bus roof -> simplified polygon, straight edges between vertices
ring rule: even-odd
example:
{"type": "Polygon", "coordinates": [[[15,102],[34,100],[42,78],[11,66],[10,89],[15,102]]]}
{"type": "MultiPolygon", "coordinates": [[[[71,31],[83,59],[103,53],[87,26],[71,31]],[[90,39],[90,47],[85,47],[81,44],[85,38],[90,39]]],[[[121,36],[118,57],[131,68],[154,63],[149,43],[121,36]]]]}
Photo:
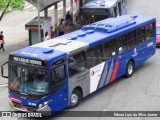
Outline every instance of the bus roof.
{"type": "Polygon", "coordinates": [[[147,16],[137,15],[138,16],[132,15],[124,15],[117,18],[110,18],[94,23],[90,25],[85,26],[81,29],[64,35],[47,41],[24,48],[14,52],[12,53],[16,56],[20,56],[29,58],[42,59],[47,60],[51,60],[70,54],[74,53],[74,52],[82,50],[90,46],[90,47],[98,44],[99,43],[103,43],[110,39],[115,38],[129,31],[131,31],[138,27],[139,27],[144,24],[155,21],[155,18],[147,16]]]}
{"type": "Polygon", "coordinates": [[[117,37],[129,31],[131,31],[136,28],[141,26],[142,25],[152,21],[155,21],[155,18],[149,16],[137,15],[125,15],[115,18],[110,18],[93,23],[89,25],[84,26],[82,29],[64,35],[57,38],[69,39],[67,38],[73,38],[73,40],[84,42],[88,43],[89,46],[92,46],[98,44],[96,43],[101,43],[106,42],[107,38],[109,40],[113,38],[117,37]],[[83,34],[85,35],[81,37],[77,37],[74,39],[75,36],[79,34],[83,34]]]}
{"type": "Polygon", "coordinates": [[[99,1],[95,0],[90,0],[84,5],[83,5],[82,9],[92,8],[96,9],[100,8],[98,9],[105,9],[110,8],[118,2],[121,0],[97,0],[99,1]]]}

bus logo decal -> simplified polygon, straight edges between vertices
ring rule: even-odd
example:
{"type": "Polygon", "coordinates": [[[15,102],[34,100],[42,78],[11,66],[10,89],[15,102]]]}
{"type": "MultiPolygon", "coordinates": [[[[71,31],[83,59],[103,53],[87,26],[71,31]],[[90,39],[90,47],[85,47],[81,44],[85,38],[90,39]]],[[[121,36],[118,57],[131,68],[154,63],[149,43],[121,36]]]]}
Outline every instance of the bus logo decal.
{"type": "Polygon", "coordinates": [[[105,64],[103,72],[101,78],[101,80],[98,87],[99,88],[103,87],[106,79],[106,77],[108,73],[108,62],[105,62],[105,64]]]}
{"type": "Polygon", "coordinates": [[[102,63],[90,69],[90,93],[94,92],[95,91],[96,91],[100,81],[103,71],[105,64],[105,62],[102,63]]]}
{"type": "Polygon", "coordinates": [[[91,76],[94,76],[94,71],[92,71],[91,74],[91,76]]]}
{"type": "Polygon", "coordinates": [[[137,50],[138,49],[134,48],[134,55],[133,53],[132,57],[136,57],[138,55],[137,50]]]}
{"type": "Polygon", "coordinates": [[[97,89],[102,87],[105,79],[103,77],[105,74],[104,73],[106,69],[106,64],[105,62],[103,69],[102,74],[99,75],[100,78],[99,81],[97,88],[97,89]]]}
{"type": "Polygon", "coordinates": [[[147,44],[147,47],[149,47],[153,46],[153,42],[151,42],[147,44]]]}

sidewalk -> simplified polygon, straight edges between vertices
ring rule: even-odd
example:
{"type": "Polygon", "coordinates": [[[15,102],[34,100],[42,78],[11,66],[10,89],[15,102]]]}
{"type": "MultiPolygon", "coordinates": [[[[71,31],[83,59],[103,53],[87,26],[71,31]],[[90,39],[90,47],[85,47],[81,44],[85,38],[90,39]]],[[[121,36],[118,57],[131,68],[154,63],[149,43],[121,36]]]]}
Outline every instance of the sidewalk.
{"type": "MultiPolygon", "coordinates": [[[[35,11],[30,12],[28,11],[23,11],[25,12],[19,11],[12,11],[4,16],[4,17],[0,23],[0,31],[2,31],[4,32],[5,44],[5,52],[0,51],[0,66],[7,61],[8,61],[8,57],[11,52],[28,46],[29,45],[28,36],[28,32],[29,31],[25,30],[25,24],[31,20],[36,16],[37,16],[37,12],[35,11]]],[[[76,30],[79,29],[79,24],[78,26],[75,22],[73,26],[67,26],[67,32],[71,32],[76,30]]],[[[0,75],[0,86],[8,83],[8,79],[2,78],[0,75]]],[[[1,75],[1,71],[0,69],[0,73],[1,75]]]]}

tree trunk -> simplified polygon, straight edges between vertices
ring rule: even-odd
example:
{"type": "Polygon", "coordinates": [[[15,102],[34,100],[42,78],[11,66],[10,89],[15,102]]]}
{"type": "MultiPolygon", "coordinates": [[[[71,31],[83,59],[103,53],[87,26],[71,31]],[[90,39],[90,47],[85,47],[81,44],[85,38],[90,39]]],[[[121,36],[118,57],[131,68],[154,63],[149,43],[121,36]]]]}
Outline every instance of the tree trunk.
{"type": "MultiPolygon", "coordinates": [[[[4,9],[0,17],[0,22],[2,20],[4,13],[5,15],[5,11],[4,9]]],[[[9,6],[10,2],[8,2],[7,6],[6,4],[6,10],[9,6]]]]}

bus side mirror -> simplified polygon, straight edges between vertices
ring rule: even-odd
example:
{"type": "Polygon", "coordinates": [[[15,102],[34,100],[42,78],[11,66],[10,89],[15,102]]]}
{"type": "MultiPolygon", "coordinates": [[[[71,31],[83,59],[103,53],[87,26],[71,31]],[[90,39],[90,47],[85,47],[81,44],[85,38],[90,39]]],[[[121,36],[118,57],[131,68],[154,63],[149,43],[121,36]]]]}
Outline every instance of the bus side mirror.
{"type": "Polygon", "coordinates": [[[8,78],[7,74],[5,77],[4,73],[4,69],[3,66],[9,63],[7,62],[5,63],[1,66],[1,76],[5,78],[8,78]]]}

